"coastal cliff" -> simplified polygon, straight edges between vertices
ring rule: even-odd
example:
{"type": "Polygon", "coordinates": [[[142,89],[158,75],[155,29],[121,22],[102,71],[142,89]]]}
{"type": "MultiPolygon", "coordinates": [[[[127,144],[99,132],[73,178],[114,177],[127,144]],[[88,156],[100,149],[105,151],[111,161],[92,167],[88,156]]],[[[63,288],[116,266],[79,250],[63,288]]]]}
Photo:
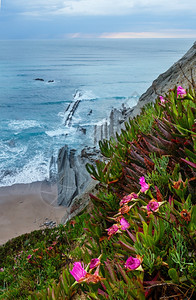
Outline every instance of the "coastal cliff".
{"type": "Polygon", "coordinates": [[[169,89],[173,89],[175,85],[183,85],[183,88],[188,88],[189,86],[196,77],[196,41],[193,45],[182,58],[175,63],[165,72],[159,75],[157,79],[154,80],[152,84],[147,90],[144,94],[142,94],[138,102],[137,107],[137,108],[141,108],[142,107],[146,104],[153,101],[157,98],[158,95],[164,95],[169,89]]]}
{"type": "Polygon", "coordinates": [[[57,178],[58,186],[58,204],[69,207],[70,215],[75,209],[78,211],[89,201],[86,197],[82,204],[81,196],[89,186],[94,187],[96,183],[92,184],[92,180],[85,167],[86,163],[92,163],[101,156],[97,147],[99,140],[108,139],[113,136],[114,138],[117,131],[119,133],[124,126],[124,122],[140,113],[141,108],[148,103],[153,102],[160,95],[164,95],[164,93],[170,89],[174,88],[175,85],[182,85],[186,89],[192,82],[193,84],[196,77],[196,41],[194,44],[182,58],[171,66],[167,71],[158,76],[158,78],[154,80],[152,84],[144,94],[142,94],[136,106],[131,108],[122,105],[122,109],[113,109],[110,114],[109,120],[104,122],[102,125],[96,125],[94,129],[94,147],[87,147],[82,150],[80,154],[76,154],[76,150],[72,149],[70,150],[67,145],[60,149],[59,151],[57,163],[58,167],[58,174],[57,178]]]}

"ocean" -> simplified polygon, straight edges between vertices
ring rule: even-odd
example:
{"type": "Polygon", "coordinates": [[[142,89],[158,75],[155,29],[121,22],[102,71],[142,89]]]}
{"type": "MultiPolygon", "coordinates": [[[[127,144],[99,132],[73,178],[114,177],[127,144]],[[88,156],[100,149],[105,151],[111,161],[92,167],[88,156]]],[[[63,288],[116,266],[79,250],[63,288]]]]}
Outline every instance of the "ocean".
{"type": "Polygon", "coordinates": [[[48,180],[50,160],[52,156],[57,157],[59,149],[66,144],[79,151],[86,145],[93,146],[93,129],[95,124],[100,123],[108,117],[112,108],[120,108],[123,102],[130,106],[136,105],[139,97],[151,84],[154,79],[161,73],[165,71],[175,62],[183,56],[193,43],[194,39],[85,39],[69,39],[65,40],[18,40],[0,41],[0,186],[8,186],[18,183],[27,183],[44,180],[48,180]],[[78,105],[74,115],[71,114],[74,104],[78,105]]]}

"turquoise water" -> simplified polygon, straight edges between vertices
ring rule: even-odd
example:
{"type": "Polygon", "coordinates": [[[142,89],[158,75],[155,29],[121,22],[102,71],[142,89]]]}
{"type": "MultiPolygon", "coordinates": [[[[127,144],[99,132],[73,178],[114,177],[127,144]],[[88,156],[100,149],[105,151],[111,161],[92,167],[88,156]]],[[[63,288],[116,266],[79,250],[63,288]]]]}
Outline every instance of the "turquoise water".
{"type": "Polygon", "coordinates": [[[137,99],[133,95],[141,95],[151,84],[154,79],[161,73],[165,71],[175,62],[184,55],[187,50],[192,46],[194,39],[112,39],[83,40],[72,39],[60,41],[0,41],[0,172],[0,186],[11,185],[15,183],[24,183],[47,179],[49,172],[49,163],[52,155],[57,156],[58,149],[66,144],[79,150],[86,145],[92,145],[93,141],[92,136],[94,124],[100,122],[108,116],[112,107],[119,107],[128,100],[129,106],[135,106],[137,99]],[[78,100],[81,100],[70,124],[64,125],[69,112],[68,106],[78,100]],[[81,132],[80,127],[86,129],[86,136],[81,132]],[[42,79],[45,81],[35,80],[36,78],[42,79]]]}

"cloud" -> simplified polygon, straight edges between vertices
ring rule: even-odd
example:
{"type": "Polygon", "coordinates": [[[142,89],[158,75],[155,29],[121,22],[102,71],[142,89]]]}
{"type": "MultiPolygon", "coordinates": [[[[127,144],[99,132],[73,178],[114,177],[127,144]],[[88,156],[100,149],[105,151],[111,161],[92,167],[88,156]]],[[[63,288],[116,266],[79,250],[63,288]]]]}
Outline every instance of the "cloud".
{"type": "Polygon", "coordinates": [[[153,31],[149,32],[150,31],[144,32],[122,32],[104,33],[99,36],[99,38],[109,38],[113,39],[126,38],[179,38],[195,38],[196,36],[196,30],[175,30],[171,29],[173,30],[162,31],[154,32],[153,31]]]}
{"type": "Polygon", "coordinates": [[[175,12],[179,11],[192,10],[196,9],[196,0],[189,0],[185,1],[179,0],[137,0],[27,0],[7,0],[4,5],[14,9],[21,13],[30,15],[31,13],[35,15],[35,13],[40,15],[44,14],[69,15],[98,15],[127,15],[142,11],[148,11],[156,13],[161,13],[174,11],[175,12]]]}
{"type": "Polygon", "coordinates": [[[196,1],[194,0],[132,0],[1,0],[2,8],[0,22],[0,27],[5,28],[0,33],[0,37],[7,38],[19,38],[23,37],[40,38],[40,36],[49,38],[80,37],[86,38],[89,37],[116,38],[149,37],[189,37],[196,36],[195,31],[190,31],[196,29],[195,22],[196,1]],[[190,30],[184,32],[182,29],[190,30]],[[174,31],[169,31],[170,27],[174,31]]]}

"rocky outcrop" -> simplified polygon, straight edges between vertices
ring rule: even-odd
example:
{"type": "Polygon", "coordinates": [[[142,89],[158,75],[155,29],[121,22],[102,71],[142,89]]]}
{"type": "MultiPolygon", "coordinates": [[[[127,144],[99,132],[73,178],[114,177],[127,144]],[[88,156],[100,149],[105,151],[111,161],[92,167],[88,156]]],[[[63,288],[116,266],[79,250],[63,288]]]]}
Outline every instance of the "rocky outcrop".
{"type": "Polygon", "coordinates": [[[73,103],[69,104],[68,108],[65,110],[68,111],[68,114],[65,121],[65,126],[69,126],[70,128],[72,120],[72,119],[78,107],[81,100],[77,100],[73,103]]]}
{"type": "Polygon", "coordinates": [[[184,89],[185,88],[188,88],[192,80],[196,81],[196,41],[194,44],[182,58],[175,63],[165,72],[158,76],[159,77],[155,80],[154,80],[152,84],[144,94],[142,94],[139,100],[137,107],[141,107],[147,103],[154,101],[157,97],[159,95],[164,95],[169,89],[173,89],[175,85],[182,85],[184,89]]]}
{"type": "Polygon", "coordinates": [[[128,117],[133,110],[133,108],[130,109],[123,104],[121,105],[123,106],[119,109],[115,109],[117,108],[112,109],[109,117],[108,120],[104,120],[104,122],[100,125],[95,125],[94,128],[94,146],[98,146],[98,144],[100,140],[109,139],[116,136],[116,133],[120,134],[122,128],[124,128],[124,122],[128,117]]]}
{"type": "MultiPolygon", "coordinates": [[[[60,149],[58,157],[58,204],[61,205],[70,206],[69,210],[72,212],[77,199],[82,199],[79,197],[92,182],[90,175],[86,171],[85,165],[89,162],[93,163],[95,159],[99,158],[100,154],[96,147],[97,147],[99,140],[108,139],[113,136],[115,138],[116,132],[120,133],[121,129],[124,128],[124,122],[140,113],[141,108],[146,104],[155,101],[158,95],[162,95],[176,85],[181,85],[184,87],[188,87],[192,81],[196,80],[196,43],[194,43],[190,50],[176,63],[164,73],[159,76],[152,84],[150,88],[140,97],[137,105],[131,108],[124,105],[123,104],[121,109],[113,109],[110,114],[109,119],[104,121],[101,125],[96,125],[94,128],[94,148],[87,147],[82,150],[80,154],[77,154],[75,150],[69,150],[67,145],[61,149],[60,149]]],[[[77,104],[76,107],[68,107],[68,112],[70,109],[72,117],[75,108],[77,109],[77,104]]],[[[81,206],[78,203],[77,210],[78,212],[81,206]]],[[[79,100],[77,96],[76,103],[79,100]]],[[[71,120],[69,117],[67,121],[71,120]]]]}
{"type": "Polygon", "coordinates": [[[94,148],[87,147],[82,150],[80,154],[77,154],[76,150],[74,149],[69,150],[68,146],[66,145],[59,150],[57,163],[58,169],[58,175],[57,179],[58,185],[58,205],[62,205],[68,207],[69,207],[75,197],[83,193],[89,184],[92,180],[90,176],[86,170],[85,166],[87,162],[93,162],[99,155],[98,149],[94,148]]]}

